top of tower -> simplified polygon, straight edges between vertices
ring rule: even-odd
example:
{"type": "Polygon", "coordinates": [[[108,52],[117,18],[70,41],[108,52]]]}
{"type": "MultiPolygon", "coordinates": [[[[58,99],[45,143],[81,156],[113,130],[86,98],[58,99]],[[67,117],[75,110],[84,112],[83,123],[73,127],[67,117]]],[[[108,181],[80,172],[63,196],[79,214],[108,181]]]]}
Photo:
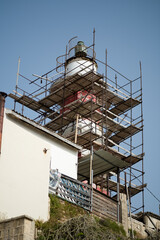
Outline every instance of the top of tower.
{"type": "Polygon", "coordinates": [[[87,55],[87,50],[86,46],[85,46],[83,41],[78,41],[76,46],[75,47],[75,56],[78,57],[86,57],[87,55]]]}

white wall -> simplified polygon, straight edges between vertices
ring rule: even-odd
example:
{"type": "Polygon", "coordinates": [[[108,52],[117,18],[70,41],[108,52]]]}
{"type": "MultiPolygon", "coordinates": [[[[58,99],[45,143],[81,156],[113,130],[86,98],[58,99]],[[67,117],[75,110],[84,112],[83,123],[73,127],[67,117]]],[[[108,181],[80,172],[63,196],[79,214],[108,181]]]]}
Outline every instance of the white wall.
{"type": "Polygon", "coordinates": [[[58,169],[59,172],[71,177],[75,179],[77,179],[77,158],[78,152],[72,148],[61,143],[61,145],[55,143],[54,145],[51,145],[51,168],[54,169],[58,169]]]}
{"type": "Polygon", "coordinates": [[[77,177],[77,168],[76,164],[77,160],[77,151],[75,148],[71,147],[59,140],[49,136],[45,133],[38,130],[17,120],[7,116],[5,114],[3,127],[2,142],[2,149],[0,157],[0,215],[4,215],[8,218],[23,215],[28,215],[35,219],[39,219],[48,220],[48,196],[49,174],[50,164],[54,169],[58,168],[60,172],[75,178],[77,177]],[[43,152],[44,148],[48,149],[46,153],[43,152]]]}
{"type": "Polygon", "coordinates": [[[81,75],[86,74],[88,72],[93,70],[94,67],[94,72],[98,71],[97,70],[97,65],[95,62],[93,65],[93,61],[89,60],[91,59],[86,59],[84,60],[80,57],[78,57],[78,58],[70,60],[68,64],[67,63],[66,72],[66,77],[78,73],[81,75]],[[84,71],[81,71],[82,70],[84,71]]]}

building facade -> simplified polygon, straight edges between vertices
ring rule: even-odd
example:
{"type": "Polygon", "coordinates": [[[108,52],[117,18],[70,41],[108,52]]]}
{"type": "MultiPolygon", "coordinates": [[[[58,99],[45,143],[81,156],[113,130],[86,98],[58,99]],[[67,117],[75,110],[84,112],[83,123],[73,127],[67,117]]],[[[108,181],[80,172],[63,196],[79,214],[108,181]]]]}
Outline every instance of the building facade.
{"type": "Polygon", "coordinates": [[[49,181],[49,177],[50,169],[56,169],[62,173],[76,179],[77,177],[77,157],[80,147],[58,135],[47,130],[30,120],[10,110],[5,109],[3,121],[2,140],[0,159],[0,190],[1,194],[0,203],[0,212],[1,218],[7,218],[16,217],[24,214],[36,219],[48,220],[49,216],[49,201],[48,197],[49,181]]]}

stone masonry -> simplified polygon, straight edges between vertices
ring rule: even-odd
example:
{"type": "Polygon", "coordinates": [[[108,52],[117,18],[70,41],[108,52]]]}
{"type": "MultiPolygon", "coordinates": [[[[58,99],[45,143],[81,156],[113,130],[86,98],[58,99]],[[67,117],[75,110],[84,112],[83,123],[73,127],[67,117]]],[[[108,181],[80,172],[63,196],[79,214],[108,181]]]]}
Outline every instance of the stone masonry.
{"type": "Polygon", "coordinates": [[[35,232],[35,223],[33,219],[27,216],[23,215],[23,216],[13,218],[1,221],[0,224],[0,240],[34,240],[35,232]]]}
{"type": "Polygon", "coordinates": [[[121,193],[120,196],[120,221],[122,224],[124,228],[124,229],[128,235],[128,210],[127,205],[126,194],[121,193]]]}

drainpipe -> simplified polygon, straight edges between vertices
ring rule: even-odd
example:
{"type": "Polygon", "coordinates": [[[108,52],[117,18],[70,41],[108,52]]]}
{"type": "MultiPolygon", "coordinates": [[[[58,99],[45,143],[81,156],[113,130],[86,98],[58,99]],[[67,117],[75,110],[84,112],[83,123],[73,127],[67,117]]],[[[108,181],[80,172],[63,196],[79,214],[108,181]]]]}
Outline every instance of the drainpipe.
{"type": "Polygon", "coordinates": [[[4,113],[5,99],[7,96],[7,94],[3,92],[0,92],[0,154],[1,152],[1,147],[2,139],[2,135],[3,123],[4,113]]]}

